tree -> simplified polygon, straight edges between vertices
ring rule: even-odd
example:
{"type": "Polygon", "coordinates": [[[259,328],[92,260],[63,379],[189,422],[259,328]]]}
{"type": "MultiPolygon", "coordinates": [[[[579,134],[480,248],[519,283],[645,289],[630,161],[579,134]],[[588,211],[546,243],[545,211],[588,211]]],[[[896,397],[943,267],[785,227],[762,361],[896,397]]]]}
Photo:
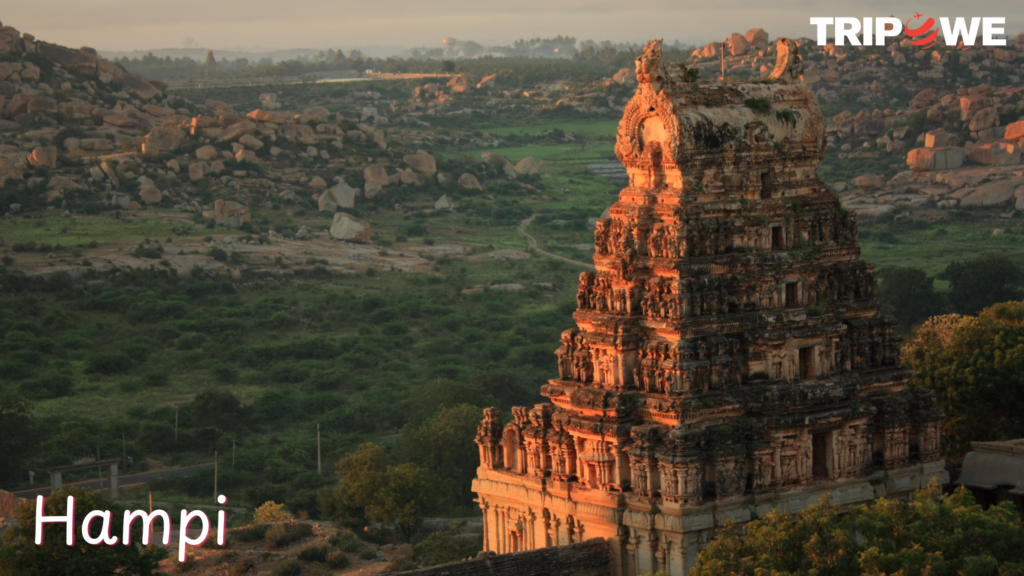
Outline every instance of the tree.
{"type": "Polygon", "coordinates": [[[962,486],[953,494],[942,496],[938,484],[934,482],[918,491],[910,503],[879,498],[872,506],[855,506],[844,514],[844,508],[824,496],[820,503],[792,516],[772,511],[764,519],[752,521],[745,526],[745,539],[730,523],[701,554],[691,576],[721,576],[800,575],[859,576],[866,574],[928,575],[933,574],[1010,576],[1024,573],[1024,528],[1012,503],[1006,502],[985,510],[975,503],[968,490],[962,486]]]}
{"type": "Polygon", "coordinates": [[[1019,287],[1024,280],[1024,274],[1018,266],[1004,256],[989,254],[966,261],[954,261],[946,267],[946,275],[950,283],[950,301],[955,311],[961,314],[975,314],[991,304],[1021,299],[1022,293],[1019,287]]]}
{"type": "Polygon", "coordinates": [[[33,429],[33,423],[30,417],[30,406],[26,400],[8,391],[0,391],[0,452],[3,456],[0,460],[0,484],[9,485],[16,483],[22,476],[24,461],[29,455],[33,454],[38,441],[33,429]]]}
{"type": "Polygon", "coordinates": [[[191,409],[192,423],[199,427],[204,427],[213,430],[212,445],[211,449],[215,448],[218,440],[227,432],[231,431],[238,432],[245,429],[248,413],[233,392],[214,390],[201,392],[195,396],[191,409]]]}
{"type": "Polygon", "coordinates": [[[958,457],[967,451],[971,441],[1005,440],[1024,436],[1024,302],[1007,302],[985,309],[977,318],[947,317],[928,322],[914,333],[903,348],[903,361],[914,373],[911,386],[926,388],[934,393],[938,401],[938,408],[945,416],[943,427],[943,446],[947,455],[958,457]]]}
{"type": "Polygon", "coordinates": [[[364,443],[354,452],[340,459],[336,465],[336,470],[341,479],[335,488],[322,490],[318,496],[322,516],[356,529],[366,526],[368,522],[379,522],[394,525],[405,538],[409,538],[418,529],[426,515],[434,509],[436,487],[432,481],[430,472],[409,463],[396,466],[386,466],[386,452],[383,445],[372,443],[364,443]]]}
{"type": "Polygon", "coordinates": [[[679,62],[677,66],[679,73],[679,81],[683,83],[691,83],[698,82],[700,77],[700,68],[696,67],[690,68],[687,67],[684,62],[679,62]]]}
{"type": "Polygon", "coordinates": [[[478,453],[474,440],[477,428],[482,418],[481,408],[464,403],[451,408],[442,408],[432,417],[419,426],[408,425],[403,428],[399,446],[405,459],[432,471],[448,490],[455,505],[468,505],[472,500],[471,483],[478,465],[478,453]]]}
{"type": "Polygon", "coordinates": [[[880,271],[879,276],[882,281],[880,285],[881,302],[885,313],[894,315],[905,333],[911,326],[942,312],[943,302],[941,296],[935,292],[933,285],[934,278],[928,277],[924,271],[913,267],[893,267],[880,271]]]}
{"type": "MultiPolygon", "coordinates": [[[[158,545],[141,547],[142,526],[140,521],[133,524],[132,545],[126,546],[119,542],[123,532],[123,508],[90,490],[73,487],[52,493],[45,501],[45,515],[66,515],[67,496],[75,497],[75,529],[77,533],[74,546],[66,546],[66,529],[64,524],[45,524],[43,544],[35,545],[35,501],[30,501],[19,509],[17,523],[5,533],[0,553],[0,576],[49,576],[55,574],[71,576],[92,576],[98,574],[116,574],[141,576],[153,574],[160,560],[166,557],[167,551],[158,545]],[[87,544],[81,532],[82,520],[93,510],[111,510],[111,526],[109,534],[119,538],[118,544],[112,546],[87,544]]],[[[100,531],[102,520],[92,524],[93,537],[100,531]]],[[[161,522],[155,522],[156,530],[162,529],[161,522]]]]}

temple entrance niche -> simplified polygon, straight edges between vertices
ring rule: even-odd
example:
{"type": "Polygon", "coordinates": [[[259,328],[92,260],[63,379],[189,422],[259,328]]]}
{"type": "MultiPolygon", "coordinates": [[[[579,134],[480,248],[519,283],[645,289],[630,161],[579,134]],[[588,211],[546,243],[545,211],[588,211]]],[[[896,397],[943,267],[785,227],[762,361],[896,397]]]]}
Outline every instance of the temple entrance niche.
{"type": "Polygon", "coordinates": [[[831,444],[832,432],[812,432],[812,475],[814,479],[825,479],[830,476],[830,472],[832,456],[831,444]]]}
{"type": "Polygon", "coordinates": [[[816,380],[816,374],[814,356],[815,346],[808,346],[799,349],[799,364],[800,380],[816,380]]]}

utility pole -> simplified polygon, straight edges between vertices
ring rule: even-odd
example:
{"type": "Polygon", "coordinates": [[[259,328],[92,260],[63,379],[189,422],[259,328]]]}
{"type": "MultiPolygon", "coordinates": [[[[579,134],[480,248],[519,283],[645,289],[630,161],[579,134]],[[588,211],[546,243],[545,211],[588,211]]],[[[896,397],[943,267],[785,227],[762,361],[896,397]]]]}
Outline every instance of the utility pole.
{"type": "Polygon", "coordinates": [[[320,430],[320,425],[321,424],[317,423],[317,449],[318,471],[318,475],[322,475],[321,470],[321,453],[320,430]]]}
{"type": "Polygon", "coordinates": [[[235,441],[233,438],[232,443],[232,470],[234,470],[235,464],[235,441]]]}
{"type": "Polygon", "coordinates": [[[725,47],[726,45],[724,41],[721,45],[720,53],[721,69],[721,74],[720,81],[725,81],[725,47]]]}
{"type": "MultiPolygon", "coordinates": [[[[99,480],[100,490],[103,490],[103,485],[102,466],[97,467],[99,480]]],[[[96,450],[97,454],[96,459],[98,462],[100,459],[100,451],[97,445],[96,450]]]]}
{"type": "Polygon", "coordinates": [[[217,452],[215,451],[215,471],[214,494],[215,500],[218,494],[217,485],[218,475],[218,471],[217,452]]]}
{"type": "Polygon", "coordinates": [[[122,434],[122,440],[123,458],[123,462],[126,467],[127,467],[127,460],[125,442],[125,436],[123,432],[122,434]]]}
{"type": "Polygon", "coordinates": [[[152,493],[150,490],[149,495],[149,512],[151,515],[153,510],[152,497],[152,493]]]}
{"type": "Polygon", "coordinates": [[[178,438],[178,409],[179,408],[175,407],[175,418],[174,439],[175,443],[177,442],[178,438]]]}

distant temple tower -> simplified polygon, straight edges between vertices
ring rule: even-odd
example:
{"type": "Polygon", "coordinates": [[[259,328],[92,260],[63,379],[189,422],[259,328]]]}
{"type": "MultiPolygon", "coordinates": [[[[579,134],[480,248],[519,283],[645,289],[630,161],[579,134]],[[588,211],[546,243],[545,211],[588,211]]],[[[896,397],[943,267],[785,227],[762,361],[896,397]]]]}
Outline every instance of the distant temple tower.
{"type": "Polygon", "coordinates": [[[209,50],[205,62],[205,66],[210,67],[217,66],[217,62],[212,51],[213,50],[209,50]]]}
{"type": "Polygon", "coordinates": [[[672,83],[661,61],[661,40],[651,41],[637,60],[638,89],[620,123],[615,151],[629,173],[629,183],[595,231],[595,271],[581,274],[575,328],[564,332],[557,354],[559,375],[541,389],[551,404],[513,408],[511,421],[503,425],[495,408],[487,409],[477,434],[481,463],[473,487],[484,515],[486,550],[503,553],[564,545],[597,537],[610,541],[615,576],[630,576],[659,571],[682,576],[696,563],[698,553],[726,521],[746,522],[775,508],[789,513],[808,507],[828,492],[840,504],[866,503],[880,496],[902,499],[934,477],[949,481],[940,454],[940,416],[931,393],[905,390],[911,374],[898,360],[900,338],[891,319],[880,317],[873,266],[860,260],[855,215],[844,210],[816,173],[823,154],[825,118],[804,82],[796,42],[781,39],[775,69],[766,83],[672,83]]]}

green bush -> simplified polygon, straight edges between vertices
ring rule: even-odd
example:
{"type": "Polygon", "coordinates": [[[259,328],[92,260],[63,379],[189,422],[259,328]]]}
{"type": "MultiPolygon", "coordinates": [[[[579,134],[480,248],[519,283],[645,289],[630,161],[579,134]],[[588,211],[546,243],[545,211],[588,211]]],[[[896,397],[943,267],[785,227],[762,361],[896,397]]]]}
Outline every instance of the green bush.
{"type": "Polygon", "coordinates": [[[235,382],[238,378],[240,372],[234,364],[221,362],[213,365],[210,369],[212,374],[217,381],[225,383],[235,382]]]}
{"type": "Polygon", "coordinates": [[[315,544],[305,548],[299,552],[298,559],[305,562],[326,562],[330,549],[328,546],[321,544],[315,544]]]}
{"type": "Polygon", "coordinates": [[[86,361],[86,372],[108,375],[126,372],[134,366],[134,362],[130,356],[124,352],[120,351],[102,352],[93,353],[86,361]]]}
{"type": "Polygon", "coordinates": [[[277,576],[299,576],[302,572],[302,566],[297,560],[290,560],[281,564],[274,573],[277,576]]]}
{"type": "Polygon", "coordinates": [[[179,336],[176,342],[177,349],[182,350],[195,350],[201,348],[208,338],[203,334],[194,332],[186,333],[179,336]]]}
{"type": "Polygon", "coordinates": [[[367,548],[360,551],[358,555],[359,558],[365,560],[374,560],[377,556],[377,552],[369,548],[367,548]]]}
{"type": "Polygon", "coordinates": [[[145,344],[136,342],[124,346],[120,349],[136,362],[141,363],[146,361],[151,353],[151,349],[145,344]]]}
{"type": "Polygon", "coordinates": [[[349,562],[348,556],[342,550],[332,550],[327,553],[326,561],[331,569],[342,569],[348,566],[349,562]]]}
{"type": "Polygon", "coordinates": [[[169,376],[163,372],[150,372],[145,375],[143,379],[144,384],[148,387],[163,387],[169,385],[169,376]]]}
{"type": "Polygon", "coordinates": [[[745,106],[760,114],[767,113],[771,108],[771,101],[766,98],[747,98],[744,102],[745,106]]]}

